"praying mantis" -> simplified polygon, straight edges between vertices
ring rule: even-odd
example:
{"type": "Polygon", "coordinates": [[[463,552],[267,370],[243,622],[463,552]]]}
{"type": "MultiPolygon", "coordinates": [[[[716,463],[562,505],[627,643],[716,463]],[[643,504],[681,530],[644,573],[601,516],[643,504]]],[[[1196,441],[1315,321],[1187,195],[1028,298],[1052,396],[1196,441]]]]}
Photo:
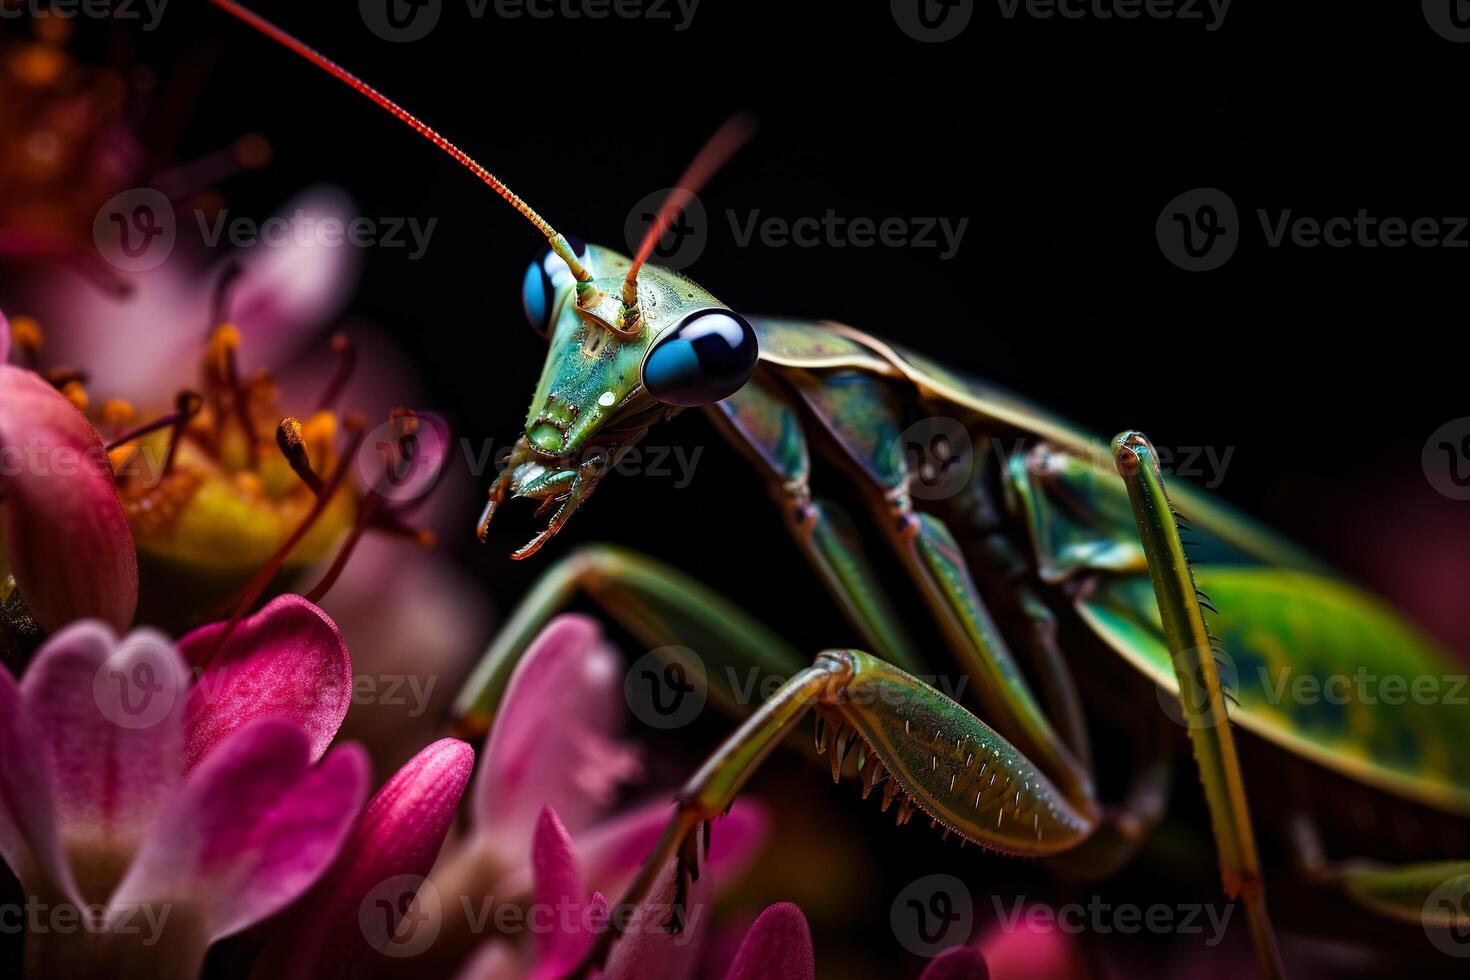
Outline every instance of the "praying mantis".
{"type": "MultiPolygon", "coordinates": [[[[1446,697],[1427,703],[1360,697],[1330,703],[1285,694],[1275,678],[1294,672],[1328,680],[1359,674],[1451,679],[1462,673],[1439,647],[1385,605],[1257,523],[1181,483],[1166,490],[1156,449],[1137,431],[1104,443],[1038,406],[846,324],[744,316],[683,275],[647,261],[670,219],[743,139],[741,122],[728,123],[689,167],[633,257],[596,244],[572,243],[477,161],[368,84],[232,0],[211,2],[354,88],[438,146],[509,202],[547,239],[548,251],[526,270],[521,291],[529,320],[550,346],[521,435],[490,491],[480,536],[510,499],[537,501],[548,522],[514,557],[532,557],[592,495],[614,455],[681,410],[699,407],[761,477],[798,550],[862,639],[865,650],[827,650],[808,663],[759,621],[680,573],[620,548],[584,548],[548,570],[485,656],[456,707],[463,731],[487,726],[517,658],[541,624],[581,592],[651,646],[692,645],[708,668],[759,666],[786,680],[753,711],[709,669],[713,697],[746,717],[679,792],[669,826],[621,901],[638,902],[672,860],[681,891],[698,871],[700,840],[767,756],[810,713],[836,779],[852,756],[866,796],[879,788],[901,824],[920,812],[945,832],[998,852],[1052,860],[1064,872],[1102,877],[1128,860],[1162,818],[1177,739],[1159,738],[1124,800],[1105,804],[1097,794],[1088,707],[1075,669],[1141,673],[1188,733],[1208,810],[1225,894],[1243,905],[1262,975],[1285,975],[1269,913],[1236,734],[1340,778],[1364,799],[1461,820],[1470,814],[1470,711],[1446,697]],[[885,537],[894,559],[882,574],[846,504],[812,482],[813,451],[845,475],[873,533],[885,537]],[[897,610],[896,584],[922,596],[944,645],[939,653],[922,652],[897,610]],[[962,705],[917,678],[943,656],[969,680],[973,703],[962,705]],[[917,418],[927,457],[904,452],[917,418]],[[959,427],[922,435],[924,421],[939,418],[959,427]],[[1024,450],[1004,455],[987,449],[1006,439],[1024,450]],[[974,465],[950,480],[960,458],[974,465]]],[[[1470,862],[1450,860],[1394,865],[1328,859],[1316,828],[1337,815],[1303,811],[1290,824],[1300,872],[1387,917],[1435,928],[1470,925],[1470,862]]],[[[1147,361],[1123,355],[1108,369],[1146,383],[1147,361]]],[[[595,963],[615,938],[609,929],[588,959],[595,963]]]]}

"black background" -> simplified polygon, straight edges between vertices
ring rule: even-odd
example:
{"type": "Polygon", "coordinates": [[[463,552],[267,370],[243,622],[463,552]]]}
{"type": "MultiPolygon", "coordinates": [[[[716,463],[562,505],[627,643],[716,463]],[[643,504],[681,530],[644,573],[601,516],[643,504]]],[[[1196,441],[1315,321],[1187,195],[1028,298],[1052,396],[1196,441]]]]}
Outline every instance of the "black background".
{"type": "MultiPolygon", "coordinates": [[[[1462,295],[1470,248],[1268,248],[1256,210],[1305,216],[1450,217],[1470,213],[1464,182],[1462,101],[1469,48],[1437,36],[1416,3],[1383,4],[1369,14],[1329,3],[1234,3],[1217,31],[1201,20],[1004,17],[996,2],[977,2],[971,26],[955,41],[923,45],[900,31],[886,3],[701,3],[687,31],[667,21],[472,18],[461,0],[446,0],[438,28],[417,43],[391,44],[370,32],[355,3],[261,3],[256,8],[371,80],[477,156],[564,231],[621,248],[629,207],[672,181],[708,134],[734,110],[754,113],[760,133],[702,194],[712,219],[708,246],[690,273],[737,310],[842,319],[1016,389],[1103,434],[1136,425],[1162,445],[1234,449],[1219,492],[1388,593],[1449,640],[1470,643],[1463,593],[1470,505],[1447,501],[1425,480],[1420,451],[1435,428],[1464,414],[1462,295]],[[969,218],[959,255],[941,262],[935,249],[739,247],[725,210],[794,219],[805,216],[969,218]],[[1154,223],[1171,198],[1197,186],[1223,189],[1240,211],[1240,247],[1220,270],[1190,274],[1164,259],[1154,223]]],[[[352,313],[388,329],[460,435],[505,444],[516,436],[544,351],[520,314],[519,279],[539,240],[500,200],[430,146],[347,89],[214,10],[174,0],[158,31],[132,37],[139,62],[205,68],[178,157],[198,156],[249,130],[267,134],[276,151],[271,167],[223,186],[233,208],[265,218],[304,184],[340,184],[368,217],[438,219],[427,255],[411,262],[404,249],[369,249],[352,313]]],[[[507,608],[547,560],[588,539],[629,543],[694,571],[754,609],[807,650],[852,639],[781,536],[758,481],[695,412],[650,441],[705,448],[691,487],[650,477],[611,479],[535,563],[513,565],[505,556],[531,532],[524,513],[505,515],[486,548],[472,543],[473,505],[450,546],[507,608]]],[[[891,882],[954,865],[956,851],[922,844],[912,828],[886,852],[891,882]]]]}

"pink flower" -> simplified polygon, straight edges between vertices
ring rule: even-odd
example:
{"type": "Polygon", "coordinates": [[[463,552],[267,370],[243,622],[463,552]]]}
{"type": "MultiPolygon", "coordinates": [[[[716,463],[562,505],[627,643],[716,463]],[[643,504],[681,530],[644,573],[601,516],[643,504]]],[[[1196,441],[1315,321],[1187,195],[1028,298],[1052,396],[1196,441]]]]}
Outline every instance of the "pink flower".
{"type": "MultiPolygon", "coordinates": [[[[141,406],[166,403],[177,388],[193,385],[201,340],[211,326],[216,291],[225,265],[236,263],[241,271],[230,302],[230,319],[241,331],[244,372],[281,365],[342,310],[355,285],[360,255],[355,247],[312,244],[293,234],[285,245],[242,248],[213,261],[207,252],[179,247],[156,269],[127,275],[133,290],[125,297],[86,287],[71,270],[58,266],[43,267],[13,291],[9,306],[32,314],[47,328],[47,354],[53,362],[87,366],[91,386],[110,397],[125,398],[141,406]]],[[[298,212],[311,228],[326,220],[349,221],[353,205],[340,190],[318,186],[287,202],[278,217],[294,220],[298,212]]],[[[180,226],[181,239],[195,228],[180,226]]]]}
{"type": "MultiPolygon", "coordinates": [[[[251,975],[262,980],[305,980],[325,976],[356,978],[373,975],[391,959],[411,955],[421,914],[420,888],[447,835],[473,766],[473,752],[465,742],[444,738],[428,746],[404,766],[368,803],[337,863],[303,903],[303,914],[284,919],[251,975]]],[[[442,914],[436,905],[432,916],[442,914]]]]}
{"type": "MultiPolygon", "coordinates": [[[[673,894],[673,861],[647,901],[630,915],[630,924],[611,948],[600,980],[641,980],[648,977],[683,980],[698,976],[731,980],[810,980],[815,974],[813,943],[805,917],[796,905],[785,901],[767,907],[745,933],[727,966],[702,954],[710,923],[706,914],[712,890],[709,874],[691,884],[683,934],[670,934],[663,926],[673,894]]],[[[545,807],[538,821],[533,848],[534,882],[533,901],[542,923],[532,957],[522,957],[503,939],[485,944],[462,972],[458,980],[552,980],[569,975],[584,959],[600,930],[605,928],[610,911],[601,893],[586,894],[573,841],[553,808],[545,807]]],[[[984,961],[976,950],[957,948],[940,955],[924,971],[920,980],[987,980],[984,961]]]]}
{"type": "Polygon", "coordinates": [[[31,371],[0,364],[0,491],[3,495],[4,541],[10,569],[31,612],[43,629],[53,631],[75,619],[93,616],[122,631],[131,623],[138,598],[138,570],[133,538],[112,479],[112,472],[99,436],[80,412],[48,383],[31,371]]]}
{"type": "MultiPolygon", "coordinates": [[[[365,754],[354,745],[324,751],[346,707],[339,697],[308,690],[275,710],[246,710],[243,692],[303,681],[324,665],[343,666],[347,655],[329,619],[297,597],[284,597],[244,623],[191,690],[187,660],[164,635],[143,628],[121,638],[100,621],[79,621],[55,634],[41,649],[19,685],[0,670],[0,736],[7,747],[24,747],[0,755],[0,851],[30,897],[44,906],[81,908],[89,924],[83,940],[38,929],[28,936],[26,958],[30,976],[104,976],[136,971],[184,977],[197,975],[209,944],[261,922],[305,892],[337,855],[366,793],[369,775],[365,754]]],[[[197,634],[180,645],[196,649],[210,637],[197,634]]]]}
{"type": "MultiPolygon", "coordinates": [[[[533,957],[523,964],[507,941],[495,940],[483,947],[460,975],[460,980],[554,980],[568,975],[580,963],[605,925],[610,911],[601,893],[585,894],[573,841],[552,807],[544,808],[536,826],[533,850],[534,877],[533,906],[538,917],[531,920],[538,933],[533,957]]],[[[605,980],[635,980],[647,977],[688,980],[699,966],[702,941],[709,927],[704,914],[711,888],[709,875],[703,875],[691,888],[685,932],[671,935],[663,926],[673,884],[671,863],[668,874],[643,906],[633,912],[629,926],[613,946],[601,977],[605,980]]],[[[815,969],[810,932],[801,911],[791,903],[779,903],[766,909],[746,934],[725,977],[730,980],[811,980],[815,969]]]]}
{"type": "MultiPolygon", "coordinates": [[[[542,811],[551,805],[576,843],[590,887],[612,895],[621,890],[645,859],[671,814],[667,796],[623,809],[613,808],[620,788],[640,776],[641,768],[635,749],[621,737],[626,713],[621,659],[605,641],[595,620],[579,615],[562,615],[547,624],[513,671],[483,753],[473,793],[471,830],[467,840],[436,869],[435,880],[443,893],[517,895],[530,891],[533,873],[528,857],[542,811]]],[[[714,828],[710,878],[734,877],[754,856],[767,835],[769,822],[765,807],[754,801],[740,800],[714,828]]]]}

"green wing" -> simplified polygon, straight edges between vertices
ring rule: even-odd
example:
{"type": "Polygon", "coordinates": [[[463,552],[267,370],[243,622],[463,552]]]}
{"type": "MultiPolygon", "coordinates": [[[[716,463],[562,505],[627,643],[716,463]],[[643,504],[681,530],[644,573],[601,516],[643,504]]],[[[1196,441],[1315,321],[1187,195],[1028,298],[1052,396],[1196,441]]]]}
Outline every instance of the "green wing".
{"type": "MultiPolygon", "coordinates": [[[[1195,565],[1198,586],[1220,612],[1208,616],[1237,704],[1231,720],[1272,742],[1352,778],[1436,807],[1470,815],[1470,754],[1461,749],[1470,742],[1470,697],[1464,669],[1372,595],[1344,582],[1281,568],[1195,565]]],[[[1156,603],[1146,577],[1104,578],[1077,606],[1085,620],[1129,661],[1168,690],[1177,693],[1177,683],[1162,636],[1156,603]]]]}

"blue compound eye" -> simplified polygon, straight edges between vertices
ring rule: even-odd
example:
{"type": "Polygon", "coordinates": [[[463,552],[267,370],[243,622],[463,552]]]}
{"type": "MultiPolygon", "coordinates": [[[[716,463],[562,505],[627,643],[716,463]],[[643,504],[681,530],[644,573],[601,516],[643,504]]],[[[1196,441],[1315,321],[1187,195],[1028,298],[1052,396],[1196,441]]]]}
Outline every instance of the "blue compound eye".
{"type": "Polygon", "coordinates": [[[744,318],[727,310],[705,310],[691,314],[657,339],[644,360],[642,371],[643,384],[651,396],[663,403],[683,407],[695,407],[711,404],[734,394],[748,381],[755,369],[759,354],[757,337],[753,328],[744,318]]]}
{"type": "MultiPolygon", "coordinates": [[[[533,329],[544,338],[549,335],[558,292],[574,283],[570,270],[560,257],[549,249],[529,265],[524,275],[522,287],[522,299],[524,311],[533,329]]],[[[586,260],[586,245],[579,240],[567,235],[568,241],[579,260],[586,260]]]]}

